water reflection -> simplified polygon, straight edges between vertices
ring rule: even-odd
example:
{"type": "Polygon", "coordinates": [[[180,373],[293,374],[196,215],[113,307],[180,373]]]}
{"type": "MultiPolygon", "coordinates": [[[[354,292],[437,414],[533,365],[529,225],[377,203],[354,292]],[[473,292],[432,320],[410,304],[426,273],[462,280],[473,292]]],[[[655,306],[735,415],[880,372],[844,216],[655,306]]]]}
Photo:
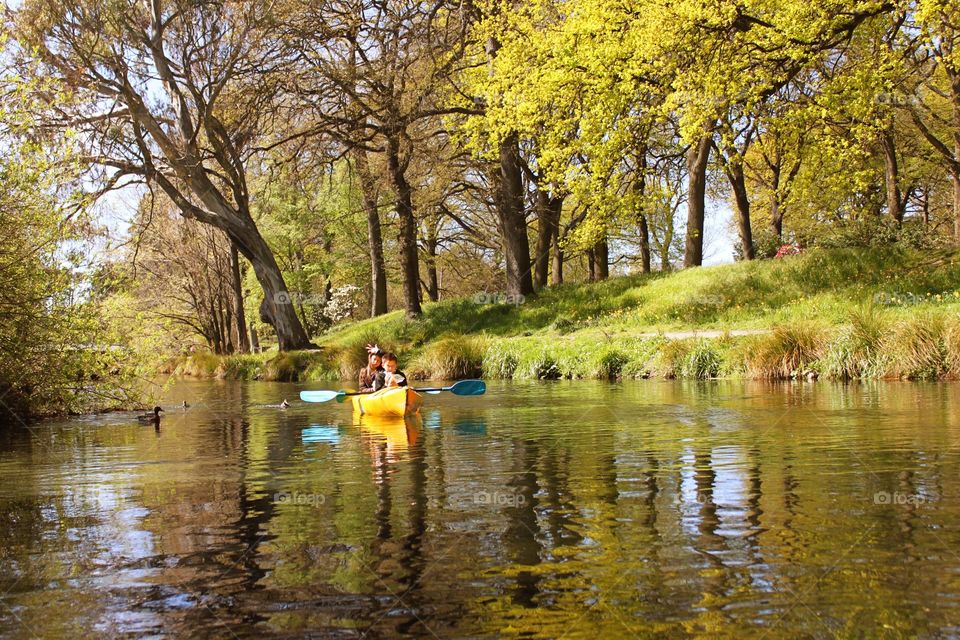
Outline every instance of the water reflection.
{"type": "Polygon", "coordinates": [[[960,427],[957,387],[949,385],[776,385],[743,383],[491,384],[488,398],[429,399],[421,420],[352,420],[344,406],[270,406],[298,391],[288,384],[183,383],[173,387],[171,403],[189,399],[191,409],[168,413],[159,432],[119,415],[47,424],[0,438],[0,606],[1,635],[13,637],[57,636],[80,631],[102,635],[294,636],[298,635],[591,637],[598,636],[831,636],[852,628],[865,635],[953,635],[960,611],[954,577],[960,573],[956,449],[960,427]]]}

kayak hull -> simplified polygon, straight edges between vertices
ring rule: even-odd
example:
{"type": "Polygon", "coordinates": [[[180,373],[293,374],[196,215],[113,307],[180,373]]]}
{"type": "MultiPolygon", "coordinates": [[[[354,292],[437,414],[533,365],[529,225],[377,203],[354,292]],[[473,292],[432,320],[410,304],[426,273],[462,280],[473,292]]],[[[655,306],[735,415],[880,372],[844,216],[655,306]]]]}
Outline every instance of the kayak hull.
{"type": "Polygon", "coordinates": [[[384,389],[373,393],[352,396],[352,401],[354,412],[360,415],[401,417],[416,414],[420,407],[423,399],[421,394],[408,387],[384,389]]]}

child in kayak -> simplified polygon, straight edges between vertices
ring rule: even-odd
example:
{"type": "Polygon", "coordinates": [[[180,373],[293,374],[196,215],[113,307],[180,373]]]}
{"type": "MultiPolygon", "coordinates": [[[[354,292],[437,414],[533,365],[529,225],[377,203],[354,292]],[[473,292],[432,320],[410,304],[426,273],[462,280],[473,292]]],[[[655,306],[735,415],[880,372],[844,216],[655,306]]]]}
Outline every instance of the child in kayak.
{"type": "Polygon", "coordinates": [[[404,387],[408,386],[406,376],[402,371],[398,370],[398,363],[397,356],[391,352],[387,352],[382,356],[383,370],[377,376],[374,383],[374,392],[383,388],[400,387],[404,387]]]}
{"type": "Polygon", "coordinates": [[[383,373],[382,362],[383,351],[379,346],[368,344],[366,348],[368,353],[368,364],[358,372],[358,389],[360,392],[367,393],[374,391],[376,382],[378,375],[383,373]]]}

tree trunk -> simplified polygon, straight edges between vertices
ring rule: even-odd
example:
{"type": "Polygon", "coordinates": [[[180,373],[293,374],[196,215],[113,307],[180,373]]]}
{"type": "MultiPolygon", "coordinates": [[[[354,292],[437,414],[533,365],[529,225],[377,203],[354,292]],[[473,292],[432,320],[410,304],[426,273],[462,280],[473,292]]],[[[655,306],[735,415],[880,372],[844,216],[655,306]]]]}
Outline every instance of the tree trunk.
{"type": "Polygon", "coordinates": [[[559,223],[563,202],[563,197],[552,196],[547,191],[537,190],[538,206],[538,232],[535,262],[535,288],[539,289],[547,286],[551,257],[551,249],[557,241],[559,233],[559,223]]]}
{"type": "Polygon", "coordinates": [[[531,261],[523,203],[523,179],[520,159],[518,138],[516,134],[511,134],[501,143],[499,168],[497,184],[497,204],[506,268],[506,294],[512,296],[525,296],[533,293],[533,280],[531,274],[531,261]]]}
{"type": "Polygon", "coordinates": [[[419,264],[416,221],[414,215],[412,201],[412,189],[406,179],[399,148],[400,142],[396,136],[387,136],[387,155],[389,174],[396,194],[396,208],[400,223],[398,238],[401,256],[401,265],[403,273],[405,309],[407,317],[417,317],[421,315],[419,264]]]}
{"type": "Polygon", "coordinates": [[[888,130],[882,132],[880,140],[884,158],[886,197],[887,212],[898,225],[903,221],[905,204],[902,197],[899,185],[899,174],[895,143],[892,131],[888,130]]]}
{"type": "Polygon", "coordinates": [[[365,150],[358,149],[353,152],[353,157],[357,170],[360,183],[363,205],[367,219],[369,256],[371,267],[371,316],[375,317],[387,313],[387,281],[382,236],[381,222],[378,207],[378,202],[375,179],[370,173],[365,150]]]}
{"type": "Polygon", "coordinates": [[[279,351],[284,351],[313,348],[292,303],[292,300],[272,251],[257,229],[251,224],[228,233],[238,249],[251,264],[264,293],[264,299],[260,306],[260,317],[262,321],[273,326],[277,335],[279,351]]]}
{"type": "Polygon", "coordinates": [[[436,261],[438,244],[437,231],[436,226],[431,226],[425,239],[425,245],[427,260],[427,293],[430,301],[435,302],[439,301],[439,280],[436,261]]]}
{"type": "Polygon", "coordinates": [[[563,283],[563,271],[564,255],[562,247],[560,243],[559,230],[559,225],[558,231],[553,240],[552,255],[551,285],[559,285],[563,283]]]}
{"type": "Polygon", "coordinates": [[[734,155],[729,157],[726,165],[728,178],[731,185],[737,210],[737,218],[742,253],[744,260],[753,260],[755,256],[750,215],[750,207],[742,161],[734,155]]]}
{"type": "Polygon", "coordinates": [[[594,254],[594,247],[586,250],[585,254],[588,270],[588,282],[596,282],[597,278],[596,270],[597,264],[594,254]]]}
{"type": "MultiPolygon", "coordinates": [[[[523,203],[523,178],[517,134],[511,133],[501,142],[499,150],[499,171],[495,174],[496,202],[506,267],[506,294],[513,296],[531,295],[534,291],[529,246],[523,203]]],[[[489,76],[494,76],[493,62],[501,46],[497,38],[489,37],[485,45],[489,68],[489,76]]]]}
{"type": "Polygon", "coordinates": [[[595,246],[592,252],[594,268],[592,270],[595,281],[606,280],[609,276],[609,247],[606,238],[602,238],[595,246]]]}
{"type": "Polygon", "coordinates": [[[637,159],[638,169],[633,186],[637,220],[640,236],[640,246],[642,273],[649,274],[651,270],[650,236],[648,222],[645,212],[646,178],[647,162],[647,147],[645,143],[640,148],[637,159]]]}
{"type": "Polygon", "coordinates": [[[710,149],[712,145],[712,135],[706,133],[698,142],[689,149],[687,156],[688,182],[688,198],[687,203],[688,213],[685,246],[684,267],[698,266],[702,265],[703,257],[703,240],[705,213],[706,174],[710,149]]]}
{"type": "Polygon", "coordinates": [[[251,347],[253,353],[260,353],[261,351],[258,334],[255,325],[251,322],[249,326],[250,341],[251,347]]]}
{"type": "Polygon", "coordinates": [[[240,353],[250,353],[250,345],[246,330],[246,324],[243,293],[239,259],[239,253],[235,245],[231,244],[231,266],[232,284],[235,304],[234,311],[237,340],[237,348],[240,353]]]}

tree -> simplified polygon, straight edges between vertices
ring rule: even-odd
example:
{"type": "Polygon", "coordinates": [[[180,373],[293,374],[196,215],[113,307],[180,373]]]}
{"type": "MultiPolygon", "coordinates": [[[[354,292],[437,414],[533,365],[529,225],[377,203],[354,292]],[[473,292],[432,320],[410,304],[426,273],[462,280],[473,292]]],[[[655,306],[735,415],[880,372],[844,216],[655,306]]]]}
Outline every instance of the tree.
{"type": "Polygon", "coordinates": [[[283,122],[272,107],[278,78],[288,64],[270,34],[276,19],[265,5],[191,1],[175,3],[158,0],[137,4],[107,4],[86,0],[68,6],[51,0],[28,0],[13,16],[23,65],[35,57],[39,74],[59,80],[76,96],[69,106],[51,103],[39,116],[45,126],[75,130],[88,149],[85,160],[103,171],[97,176],[106,192],[136,178],[161,189],[179,209],[182,215],[221,230],[250,262],[265,293],[260,316],[274,327],[281,350],[309,348],[310,342],[291,304],[277,262],[251,216],[245,168],[256,153],[256,140],[283,122]]]}

